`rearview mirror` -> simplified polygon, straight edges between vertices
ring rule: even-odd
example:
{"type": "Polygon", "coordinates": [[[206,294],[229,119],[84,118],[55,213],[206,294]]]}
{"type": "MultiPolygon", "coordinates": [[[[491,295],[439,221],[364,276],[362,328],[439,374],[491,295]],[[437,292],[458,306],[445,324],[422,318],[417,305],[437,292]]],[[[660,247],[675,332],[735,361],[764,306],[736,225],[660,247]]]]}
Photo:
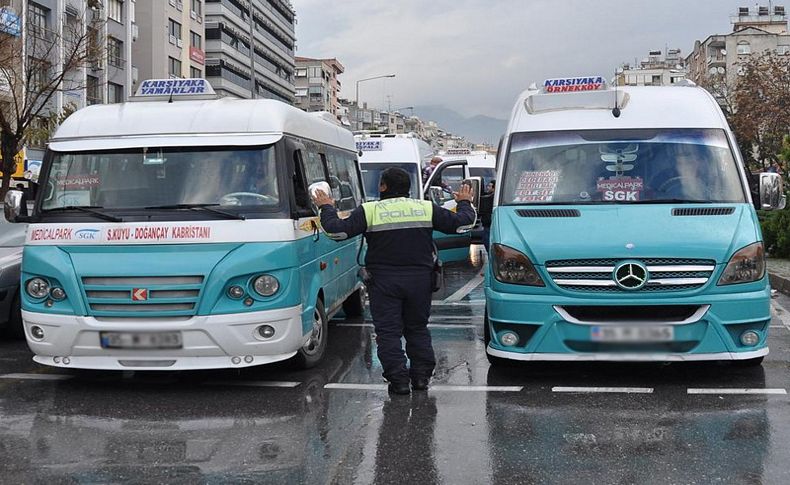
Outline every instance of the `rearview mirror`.
{"type": "Polygon", "coordinates": [[[482,177],[471,177],[464,180],[461,184],[470,185],[473,192],[473,199],[472,204],[475,208],[475,209],[479,210],[480,201],[482,184],[482,177]]]}
{"type": "Polygon", "coordinates": [[[776,173],[760,173],[759,188],[760,208],[767,211],[776,210],[783,210],[786,206],[786,196],[784,193],[784,187],[782,177],[776,173]]]}
{"type": "Polygon", "coordinates": [[[22,212],[23,194],[20,190],[9,190],[6,195],[4,201],[4,214],[7,221],[13,223],[17,222],[22,212]]]}

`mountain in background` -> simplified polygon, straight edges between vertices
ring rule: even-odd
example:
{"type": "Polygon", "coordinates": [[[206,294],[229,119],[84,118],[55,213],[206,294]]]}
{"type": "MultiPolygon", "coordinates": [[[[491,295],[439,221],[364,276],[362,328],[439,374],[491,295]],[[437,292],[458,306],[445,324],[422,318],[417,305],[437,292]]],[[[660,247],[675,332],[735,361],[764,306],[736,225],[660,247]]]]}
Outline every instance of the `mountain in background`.
{"type": "MultiPolygon", "coordinates": [[[[496,146],[506,129],[507,121],[486,116],[480,115],[468,118],[453,110],[439,105],[432,106],[414,106],[414,114],[424,121],[435,121],[439,127],[454,134],[463,136],[468,140],[475,143],[487,143],[496,146]]],[[[403,114],[410,114],[407,109],[403,114]]]]}

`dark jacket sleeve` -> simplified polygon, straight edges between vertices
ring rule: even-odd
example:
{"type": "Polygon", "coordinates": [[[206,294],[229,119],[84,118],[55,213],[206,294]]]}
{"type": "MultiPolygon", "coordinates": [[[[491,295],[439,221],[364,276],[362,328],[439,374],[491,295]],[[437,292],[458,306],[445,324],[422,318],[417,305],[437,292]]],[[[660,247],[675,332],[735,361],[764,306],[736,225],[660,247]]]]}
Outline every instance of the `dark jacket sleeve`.
{"type": "Polygon", "coordinates": [[[353,211],[347,219],[339,219],[336,209],[332,206],[327,204],[320,208],[320,212],[321,226],[329,237],[335,240],[343,240],[354,237],[365,232],[367,228],[367,223],[363,207],[359,206],[353,211]]]}
{"type": "Polygon", "coordinates": [[[470,202],[466,201],[460,201],[457,206],[457,212],[453,212],[434,204],[433,215],[432,220],[434,229],[447,234],[457,234],[470,231],[476,222],[476,212],[470,202]]]}

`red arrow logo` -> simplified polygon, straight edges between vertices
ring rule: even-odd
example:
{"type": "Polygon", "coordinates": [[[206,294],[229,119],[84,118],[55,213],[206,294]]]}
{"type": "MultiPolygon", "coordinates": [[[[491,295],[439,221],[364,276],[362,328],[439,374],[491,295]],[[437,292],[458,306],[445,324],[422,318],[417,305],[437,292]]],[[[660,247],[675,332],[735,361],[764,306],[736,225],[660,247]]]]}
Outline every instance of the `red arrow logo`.
{"type": "Polygon", "coordinates": [[[142,288],[134,288],[132,291],[132,300],[135,301],[147,301],[149,296],[148,293],[148,289],[142,288]]]}

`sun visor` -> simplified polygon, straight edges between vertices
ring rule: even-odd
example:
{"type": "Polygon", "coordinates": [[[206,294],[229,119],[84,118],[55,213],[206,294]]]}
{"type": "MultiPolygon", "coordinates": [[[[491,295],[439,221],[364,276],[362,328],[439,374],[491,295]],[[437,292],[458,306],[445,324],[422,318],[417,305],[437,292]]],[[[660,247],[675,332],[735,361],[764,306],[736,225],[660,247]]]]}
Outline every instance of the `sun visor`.
{"type": "Polygon", "coordinates": [[[565,93],[538,93],[528,97],[525,102],[525,106],[528,113],[533,114],[554,111],[567,110],[602,109],[612,110],[615,106],[615,99],[617,99],[617,106],[621,109],[625,109],[630,98],[629,94],[621,90],[616,91],[612,89],[605,90],[569,92],[565,93]]]}
{"type": "Polygon", "coordinates": [[[284,136],[280,133],[264,134],[257,133],[248,135],[196,134],[156,136],[138,136],[103,138],[92,138],[60,140],[54,139],[48,146],[51,151],[62,152],[111,150],[147,147],[195,147],[254,146],[269,145],[277,142],[284,136]]]}

